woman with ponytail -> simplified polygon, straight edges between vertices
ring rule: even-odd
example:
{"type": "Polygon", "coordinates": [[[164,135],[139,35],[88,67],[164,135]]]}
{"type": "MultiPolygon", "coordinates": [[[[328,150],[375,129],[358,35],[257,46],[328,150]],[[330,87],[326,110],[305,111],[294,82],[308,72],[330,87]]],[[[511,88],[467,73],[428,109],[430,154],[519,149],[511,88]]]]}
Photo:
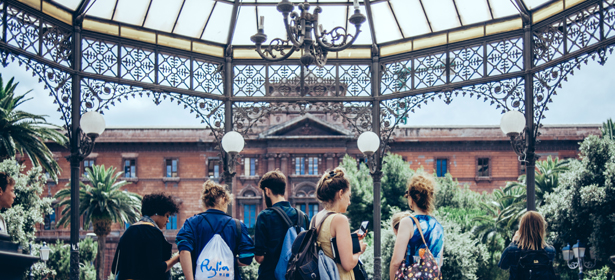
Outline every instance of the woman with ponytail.
{"type": "Polygon", "coordinates": [[[425,174],[416,174],[407,182],[407,189],[404,196],[407,199],[410,210],[416,215],[403,218],[399,224],[397,237],[390,265],[390,279],[395,279],[396,274],[403,261],[407,268],[418,262],[421,258],[425,258],[426,248],[435,259],[438,267],[442,267],[442,261],[443,243],[444,239],[442,226],[432,215],[434,210],[435,190],[435,182],[432,176],[425,174]],[[416,220],[420,224],[420,230],[417,226],[416,220]]]}
{"type": "Polygon", "coordinates": [[[348,218],[344,214],[350,204],[351,189],[349,181],[345,175],[345,169],[338,167],[332,171],[326,172],[319,181],[317,187],[317,199],[326,207],[312,219],[311,227],[320,228],[317,240],[325,255],[333,259],[339,259],[336,264],[340,280],[354,280],[355,276],[353,270],[359,261],[359,256],[365,251],[367,244],[361,240],[360,243],[360,252],[353,253],[353,245],[348,218]],[[339,254],[338,258],[334,258],[332,240],[336,238],[335,243],[339,254]]]}

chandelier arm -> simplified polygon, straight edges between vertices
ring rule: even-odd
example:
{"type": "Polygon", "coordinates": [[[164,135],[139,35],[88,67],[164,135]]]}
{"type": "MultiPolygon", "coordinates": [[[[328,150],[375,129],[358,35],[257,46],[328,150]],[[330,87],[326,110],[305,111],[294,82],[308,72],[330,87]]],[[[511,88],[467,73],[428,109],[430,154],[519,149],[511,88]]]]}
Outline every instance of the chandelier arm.
{"type": "Polygon", "coordinates": [[[360,24],[355,26],[355,35],[349,34],[347,30],[343,27],[339,27],[333,28],[329,33],[320,34],[319,27],[318,29],[319,23],[319,16],[316,10],[314,14],[315,22],[315,26],[313,29],[314,35],[318,44],[325,50],[329,52],[336,52],[341,51],[347,48],[353,44],[360,33],[361,32],[360,28],[360,24]],[[337,47],[333,44],[328,43],[323,41],[322,38],[328,34],[334,33],[339,29],[344,30],[344,35],[342,35],[344,38],[342,45],[337,47]],[[349,42],[347,42],[348,37],[352,37],[352,40],[349,42]]]}
{"type": "Polygon", "coordinates": [[[288,22],[288,14],[284,14],[284,19],[283,19],[287,35],[288,39],[289,40],[296,46],[301,46],[303,43],[303,38],[301,38],[299,39],[294,37],[295,33],[291,31],[290,25],[288,22]]]}
{"type": "MultiPolygon", "coordinates": [[[[261,46],[262,45],[257,45],[257,46],[256,50],[261,57],[266,60],[274,62],[284,60],[288,58],[295,52],[296,48],[296,47],[293,46],[288,53],[280,57],[275,58],[267,56],[266,52],[264,53],[263,52],[261,46]]],[[[272,53],[271,50],[268,50],[267,52],[272,53]]],[[[270,46],[267,48],[269,49],[272,47],[270,46]]]]}

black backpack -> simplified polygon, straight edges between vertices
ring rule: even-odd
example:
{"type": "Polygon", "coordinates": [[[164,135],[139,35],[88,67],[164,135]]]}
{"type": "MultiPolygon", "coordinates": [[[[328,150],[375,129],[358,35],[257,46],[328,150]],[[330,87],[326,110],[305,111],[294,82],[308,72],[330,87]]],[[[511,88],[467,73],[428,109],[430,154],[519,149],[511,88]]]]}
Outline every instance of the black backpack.
{"type": "Polygon", "coordinates": [[[292,246],[292,255],[289,261],[286,276],[286,280],[319,280],[320,278],[318,268],[318,253],[319,247],[317,244],[318,233],[322,224],[327,218],[330,215],[336,212],[328,212],[316,227],[315,225],[316,216],[313,218],[311,224],[310,229],[299,233],[292,246]]]}
{"type": "Polygon", "coordinates": [[[553,264],[545,250],[530,250],[532,251],[522,252],[521,251],[517,266],[516,275],[514,279],[523,280],[554,280],[558,279],[553,268],[553,264]]]}

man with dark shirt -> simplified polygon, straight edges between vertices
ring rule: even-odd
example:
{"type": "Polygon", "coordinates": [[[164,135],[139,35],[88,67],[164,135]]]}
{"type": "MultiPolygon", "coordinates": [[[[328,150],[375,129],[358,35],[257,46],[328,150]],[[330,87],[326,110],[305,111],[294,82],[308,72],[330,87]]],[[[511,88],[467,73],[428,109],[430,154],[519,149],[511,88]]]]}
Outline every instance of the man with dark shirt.
{"type": "Polygon", "coordinates": [[[276,169],[265,174],[260,180],[259,185],[263,192],[265,197],[266,204],[268,208],[264,210],[258,215],[255,228],[255,260],[260,263],[258,280],[275,280],[274,272],[281,254],[282,247],[288,227],[283,218],[278,213],[271,209],[271,207],[277,207],[282,209],[288,216],[294,225],[297,223],[298,214],[303,215],[303,228],[308,230],[309,220],[306,214],[299,210],[292,207],[289,202],[285,199],[286,179],[285,175],[280,171],[276,169]]]}

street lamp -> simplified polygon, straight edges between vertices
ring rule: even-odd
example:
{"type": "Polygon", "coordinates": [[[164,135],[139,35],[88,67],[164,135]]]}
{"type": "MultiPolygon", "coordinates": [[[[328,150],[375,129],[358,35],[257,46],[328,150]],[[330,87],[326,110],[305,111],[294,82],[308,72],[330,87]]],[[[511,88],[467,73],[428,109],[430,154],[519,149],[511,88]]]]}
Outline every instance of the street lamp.
{"type": "MultiPolygon", "coordinates": [[[[235,174],[235,167],[236,161],[239,156],[239,153],[243,150],[245,142],[243,136],[239,133],[235,131],[231,131],[226,133],[223,137],[221,141],[221,146],[224,151],[222,155],[224,159],[224,179],[227,185],[229,191],[232,193],[233,188],[232,184],[232,180],[235,174]]],[[[232,206],[229,202],[228,211],[227,209],[228,214],[232,216],[232,206]]]]}
{"type": "Polygon", "coordinates": [[[571,269],[579,269],[579,279],[583,279],[583,268],[590,269],[594,267],[596,263],[596,259],[593,255],[593,250],[590,250],[590,260],[585,260],[586,250],[586,245],[578,240],[576,244],[571,248],[569,244],[562,249],[563,258],[567,263],[568,267],[571,269]],[[577,257],[577,262],[572,260],[577,257]]]}
{"type": "Polygon", "coordinates": [[[46,244],[46,242],[43,242],[43,246],[40,249],[40,257],[42,261],[46,263],[47,260],[49,259],[50,249],[46,244]]]}
{"type": "MultiPolygon", "coordinates": [[[[512,110],[505,113],[501,118],[500,127],[504,134],[510,137],[511,144],[514,151],[517,155],[519,161],[525,164],[526,168],[527,200],[527,210],[536,210],[535,199],[535,163],[537,159],[535,152],[536,132],[528,126],[528,121],[521,112],[512,110]]],[[[531,122],[530,125],[534,126],[531,122]]]]}
{"type": "Polygon", "coordinates": [[[370,171],[373,181],[374,205],[373,203],[374,214],[373,218],[374,242],[374,280],[381,280],[381,226],[381,197],[382,159],[381,154],[384,149],[380,149],[381,143],[379,136],[375,133],[371,131],[366,131],[360,135],[357,141],[357,145],[359,149],[365,156],[367,158],[366,163],[370,171]]]}
{"type": "MultiPolygon", "coordinates": [[[[70,263],[70,270],[71,280],[77,280],[79,276],[79,223],[80,219],[79,210],[79,184],[81,172],[80,171],[81,162],[92,152],[96,138],[104,132],[106,125],[104,118],[100,113],[93,111],[87,112],[82,115],[78,114],[79,107],[73,109],[71,125],[68,131],[70,142],[70,155],[66,158],[70,161],[71,171],[71,177],[70,181],[71,193],[71,227],[70,242],[71,246],[70,263]]],[[[72,106],[80,106],[78,104],[72,106]]]]}

